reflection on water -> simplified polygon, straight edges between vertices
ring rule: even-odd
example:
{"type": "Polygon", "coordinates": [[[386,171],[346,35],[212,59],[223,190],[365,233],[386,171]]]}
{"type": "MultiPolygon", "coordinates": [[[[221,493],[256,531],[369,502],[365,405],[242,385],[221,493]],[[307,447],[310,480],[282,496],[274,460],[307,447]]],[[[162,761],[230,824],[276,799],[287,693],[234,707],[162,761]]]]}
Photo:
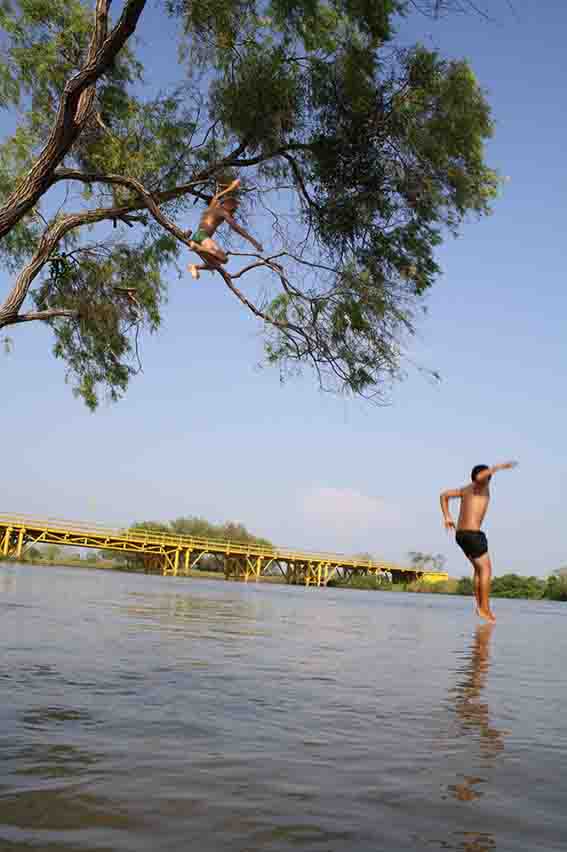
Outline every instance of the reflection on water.
{"type": "Polygon", "coordinates": [[[3,570],[0,570],[0,593],[7,594],[7,593],[15,591],[15,574],[12,570],[4,568],[3,570]]]}
{"type": "Polygon", "coordinates": [[[504,732],[499,731],[490,721],[489,707],[483,696],[490,662],[490,643],[495,624],[483,624],[476,627],[470,655],[470,663],[464,672],[464,676],[455,689],[456,696],[455,705],[463,736],[475,731],[479,736],[480,751],[488,768],[494,764],[494,760],[504,748],[504,732]]]}
{"type": "Polygon", "coordinates": [[[20,748],[19,752],[13,756],[17,763],[15,774],[36,776],[41,779],[58,778],[76,778],[91,771],[97,762],[96,756],[88,751],[66,743],[56,744],[45,744],[38,743],[20,748]]]}
{"type": "Polygon", "coordinates": [[[412,852],[426,849],[513,852],[560,850],[566,831],[563,803],[567,793],[564,763],[567,755],[562,664],[567,649],[562,606],[502,602],[498,625],[474,628],[467,601],[450,598],[233,584],[82,571],[0,566],[0,756],[0,852],[344,852],[412,852]]]}
{"type": "MultiPolygon", "coordinates": [[[[459,672],[460,680],[452,691],[458,723],[458,734],[462,737],[468,737],[478,746],[482,765],[487,770],[493,768],[497,759],[504,747],[504,732],[497,729],[490,721],[490,709],[484,693],[490,662],[490,644],[495,625],[487,623],[477,626],[470,649],[469,659],[459,672]]],[[[473,802],[481,798],[486,792],[487,777],[480,777],[473,774],[465,774],[455,783],[448,786],[449,793],[460,802],[473,802]]],[[[464,852],[485,852],[496,848],[495,838],[489,833],[469,833],[464,834],[459,847],[464,852]]]]}
{"type": "Polygon", "coordinates": [[[167,630],[201,638],[220,627],[219,635],[225,637],[232,635],[251,636],[263,635],[257,625],[258,610],[253,601],[246,600],[240,601],[229,600],[225,601],[210,600],[178,595],[150,595],[139,593],[132,596],[133,602],[126,605],[116,604],[117,611],[127,614],[133,629],[167,630]]]}
{"type": "Polygon", "coordinates": [[[463,833],[461,843],[457,848],[463,852],[488,852],[497,848],[493,835],[487,834],[463,833]]]}

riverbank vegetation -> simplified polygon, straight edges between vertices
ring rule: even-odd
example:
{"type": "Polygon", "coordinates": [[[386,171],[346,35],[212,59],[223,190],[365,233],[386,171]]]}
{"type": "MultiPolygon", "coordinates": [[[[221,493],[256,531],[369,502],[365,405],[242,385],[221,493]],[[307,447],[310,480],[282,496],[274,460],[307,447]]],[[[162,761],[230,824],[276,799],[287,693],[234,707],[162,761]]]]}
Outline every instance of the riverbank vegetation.
{"type": "MultiPolygon", "coordinates": [[[[159,532],[188,537],[236,542],[271,547],[271,543],[268,539],[254,535],[241,523],[232,521],[216,524],[210,522],[203,518],[192,516],[176,518],[168,522],[146,521],[136,522],[129,528],[133,531],[159,532]]],[[[147,564],[146,559],[140,555],[105,550],[100,552],[102,557],[111,560],[120,566],[125,566],[131,569],[144,570],[147,564]]],[[[195,567],[196,571],[216,574],[224,571],[224,559],[213,555],[207,555],[200,558],[195,567]]]]}
{"type": "MultiPolygon", "coordinates": [[[[493,578],[491,593],[491,597],[502,598],[545,599],[561,601],[567,601],[567,570],[563,568],[544,579],[533,576],[526,577],[512,573],[493,578]]],[[[457,588],[457,594],[473,595],[472,578],[466,577],[458,581],[457,588]]]]}
{"type": "MultiPolygon", "coordinates": [[[[567,601],[567,569],[561,569],[545,579],[533,576],[528,577],[512,573],[493,578],[491,597],[542,600],[567,601]]],[[[336,580],[332,581],[332,585],[339,588],[347,588],[388,592],[402,592],[473,596],[473,586],[471,577],[464,577],[460,579],[450,578],[446,581],[432,582],[421,580],[405,583],[388,583],[372,576],[351,577],[348,581],[336,580]]]]}
{"type": "Polygon", "coordinates": [[[368,575],[352,576],[347,580],[335,579],[331,580],[328,585],[337,588],[346,588],[386,592],[402,592],[448,594],[458,594],[457,588],[459,583],[457,579],[451,578],[446,581],[428,582],[420,580],[403,583],[387,582],[378,577],[368,575]]]}
{"type": "MultiPolygon", "coordinates": [[[[56,565],[119,570],[144,571],[149,567],[144,556],[107,549],[82,549],[76,550],[51,544],[47,545],[38,544],[27,547],[20,561],[38,564],[56,565]]],[[[216,524],[199,517],[182,517],[166,522],[148,520],[134,523],[128,528],[132,531],[155,533],[163,533],[198,538],[238,542],[271,547],[271,542],[267,539],[253,534],[241,523],[232,521],[216,524]]],[[[224,571],[223,560],[212,555],[201,557],[194,570],[200,575],[217,575],[224,571]]]]}
{"type": "MultiPolygon", "coordinates": [[[[33,547],[27,550],[19,561],[10,556],[6,561],[18,561],[31,564],[77,567],[90,569],[144,572],[146,568],[143,558],[109,551],[101,552],[95,550],[85,555],[53,546],[43,549],[33,547]]],[[[472,596],[473,592],[471,577],[451,578],[445,581],[431,582],[420,580],[405,583],[394,583],[384,582],[373,576],[359,576],[344,580],[333,579],[328,583],[329,587],[343,589],[353,589],[369,591],[472,596]]],[[[492,598],[507,598],[562,601],[567,601],[567,575],[557,572],[546,578],[509,574],[494,578],[491,593],[492,598]]],[[[206,578],[220,578],[223,573],[223,564],[213,556],[200,561],[190,572],[190,576],[206,578]]],[[[283,577],[275,576],[261,579],[272,582],[285,582],[283,577]]]]}
{"type": "MultiPolygon", "coordinates": [[[[38,545],[27,548],[20,561],[29,563],[127,571],[147,571],[148,565],[143,556],[107,550],[73,550],[55,545],[38,545]]],[[[272,547],[270,540],[251,533],[242,523],[230,522],[215,524],[199,517],[189,516],[175,519],[168,522],[148,521],[134,522],[129,529],[136,531],[160,532],[191,537],[239,542],[272,547]]],[[[510,573],[493,578],[491,596],[497,598],[567,601],[567,565],[545,578],[510,573]]],[[[473,596],[472,577],[452,578],[434,582],[419,580],[402,583],[388,582],[386,578],[360,574],[344,580],[334,577],[328,587],[386,592],[400,592],[473,596]]],[[[225,571],[222,557],[207,555],[202,557],[190,573],[192,577],[219,577],[225,571]]],[[[444,560],[442,556],[410,551],[408,555],[412,567],[419,571],[441,570],[444,560]]],[[[285,582],[280,575],[263,579],[273,582],[285,582]]],[[[372,554],[364,553],[357,556],[370,560],[376,559],[372,554]]]]}

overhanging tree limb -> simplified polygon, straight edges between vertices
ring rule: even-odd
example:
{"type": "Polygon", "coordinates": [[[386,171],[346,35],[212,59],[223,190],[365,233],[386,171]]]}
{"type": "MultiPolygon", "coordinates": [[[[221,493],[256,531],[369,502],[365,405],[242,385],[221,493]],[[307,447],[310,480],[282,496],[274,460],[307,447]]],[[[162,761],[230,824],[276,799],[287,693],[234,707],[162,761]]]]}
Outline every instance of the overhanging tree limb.
{"type": "MultiPolygon", "coordinates": [[[[33,281],[48,260],[54,249],[65,235],[76,228],[114,219],[124,219],[128,221],[128,213],[132,207],[103,209],[66,216],[45,234],[38,251],[30,263],[20,275],[12,293],[0,311],[0,327],[34,319],[43,320],[53,317],[46,312],[35,312],[24,316],[28,317],[24,321],[18,313],[33,281]]],[[[65,170],[65,179],[74,180],[86,183],[102,183],[128,188],[138,195],[140,199],[139,207],[145,207],[159,224],[191,250],[190,232],[185,232],[163,213],[154,197],[139,181],[119,175],[109,175],[83,172],[72,170],[65,170]]],[[[233,284],[230,276],[224,269],[217,270],[228,287],[249,310],[262,320],[283,329],[284,324],[279,323],[264,313],[241,293],[233,284]]],[[[260,261],[253,266],[267,266],[277,273],[276,265],[267,261],[260,261]]],[[[64,313],[57,316],[73,315],[64,313]]]]}
{"type": "MultiPolygon", "coordinates": [[[[12,230],[0,206],[0,250],[8,268],[22,270],[0,312],[0,324],[46,320],[52,327],[55,355],[65,361],[79,393],[92,408],[102,387],[116,399],[125,391],[133,360],[130,298],[135,296],[146,329],[158,329],[169,267],[191,240],[178,224],[192,200],[206,198],[212,181],[233,181],[235,170],[273,218],[268,257],[252,256],[219,272],[233,296],[265,326],[267,362],[293,371],[310,361],[320,375],[334,372],[331,385],[356,393],[373,392],[400,375],[401,348],[425,293],[441,271],[434,255],[446,229],[455,232],[467,212],[486,213],[498,182],[484,161],[483,144],[493,130],[489,107],[468,63],[445,59],[435,50],[391,46],[393,10],[403,5],[333,0],[337,20],[328,17],[326,0],[294,0],[298,21],[285,16],[287,0],[272,0],[282,17],[240,16],[241,2],[218,0],[217,5],[228,12],[239,52],[227,45],[225,16],[210,17],[207,4],[170,0],[163,5],[182,18],[191,53],[189,82],[149,98],[138,86],[143,67],[127,39],[101,79],[103,51],[129,15],[132,33],[145,4],[116,0],[123,18],[110,35],[109,0],[53,0],[49,3],[24,3],[5,13],[14,26],[6,30],[11,66],[6,84],[8,101],[17,104],[19,84],[31,98],[16,132],[0,149],[0,191],[10,197],[12,230]],[[26,216],[18,194],[22,161],[27,174],[41,177],[43,190],[63,182],[66,196],[49,226],[28,192],[26,216]],[[102,253],[94,252],[87,231],[94,224],[111,220],[142,225],[127,236],[101,227],[102,253]],[[275,274],[260,298],[236,286],[255,271],[275,274]],[[74,181],[84,185],[84,204],[68,210],[74,181]],[[81,321],[51,321],[75,309],[81,321]],[[66,159],[58,159],[73,136],[66,159]],[[36,307],[23,306],[27,295],[36,307]]],[[[246,9],[263,9],[263,0],[251,0],[246,9]]]]}
{"type": "MultiPolygon", "coordinates": [[[[311,308],[311,319],[301,324],[277,317],[262,310],[245,295],[234,283],[230,274],[223,268],[216,269],[233,295],[257,318],[280,334],[296,360],[307,359],[318,373],[320,385],[324,386],[322,369],[327,367],[341,382],[349,381],[350,359],[349,347],[345,344],[338,354],[334,351],[318,321],[318,315],[312,299],[290,284],[283,268],[274,258],[258,258],[257,262],[243,269],[236,277],[260,266],[268,268],[278,276],[285,292],[296,304],[311,308]]],[[[17,308],[10,316],[0,311],[0,328],[7,325],[36,320],[45,320],[57,317],[78,317],[77,311],[54,310],[40,311],[20,315],[18,311],[32,282],[49,259],[54,249],[62,238],[73,229],[86,225],[116,218],[116,209],[110,208],[66,216],[45,234],[37,254],[19,277],[14,293],[17,308]]],[[[76,172],[72,170],[66,170],[67,179],[88,183],[100,182],[129,189],[139,197],[141,206],[145,207],[162,227],[190,249],[192,245],[188,234],[180,229],[160,208],[152,194],[138,180],[118,175],[76,172]]],[[[315,300],[332,305],[337,299],[332,291],[326,296],[315,300]]]]}
{"type": "Polygon", "coordinates": [[[44,321],[60,317],[72,319],[77,317],[77,311],[61,309],[49,309],[49,310],[29,312],[24,314],[20,314],[14,319],[13,324],[18,324],[40,320],[44,321]]]}
{"type": "Polygon", "coordinates": [[[61,162],[81,133],[90,110],[94,96],[94,86],[103,74],[108,71],[117,55],[135,30],[147,0],[127,0],[122,16],[114,29],[105,37],[111,0],[97,0],[95,26],[86,63],[66,84],[54,127],[35,164],[0,208],[0,239],[6,235],[32,208],[53,183],[53,172],[61,162]]]}
{"type": "MultiPolygon", "coordinates": [[[[38,320],[46,320],[58,317],[77,317],[77,312],[64,310],[48,310],[19,314],[19,310],[29,290],[30,285],[49,259],[54,249],[67,233],[76,228],[118,218],[128,220],[127,213],[119,213],[116,207],[67,216],[46,232],[36,255],[20,275],[11,297],[0,312],[0,328],[13,324],[38,320]]],[[[116,185],[130,189],[139,196],[141,203],[161,226],[189,248],[192,248],[188,233],[183,231],[163,213],[152,194],[137,180],[118,175],[107,175],[65,170],[65,178],[88,183],[102,182],[109,185],[116,185]]],[[[231,275],[220,267],[217,271],[221,276],[229,290],[259,319],[277,329],[286,336],[297,335],[309,344],[309,339],[301,328],[294,324],[280,321],[266,313],[245,296],[233,282],[231,275]]],[[[282,267],[271,259],[260,259],[242,271],[238,275],[262,266],[269,268],[280,277],[285,289],[289,290],[282,267]]]]}
{"type": "Polygon", "coordinates": [[[121,176],[82,172],[75,169],[56,169],[51,178],[51,185],[63,181],[76,181],[87,184],[100,183],[111,185],[121,185],[134,191],[139,199],[128,204],[67,215],[44,233],[35,255],[19,276],[13,289],[0,307],[0,328],[16,323],[18,314],[32,283],[39,273],[60,241],[70,231],[86,225],[92,225],[105,221],[123,221],[129,225],[131,221],[131,214],[144,208],[149,209],[153,208],[162,219],[161,224],[167,220],[168,230],[190,248],[188,237],[189,232],[184,232],[163,214],[158,205],[180,198],[188,194],[195,194],[195,187],[203,183],[213,174],[220,169],[227,168],[247,148],[244,141],[228,155],[222,162],[214,164],[200,172],[193,181],[160,193],[152,194],[138,181],[121,176]]]}
{"type": "MultiPolygon", "coordinates": [[[[46,231],[32,260],[21,273],[10,295],[0,309],[0,328],[19,322],[18,317],[20,309],[29,291],[31,284],[43,268],[58,244],[70,231],[86,225],[93,225],[101,222],[122,219],[128,223],[130,207],[124,208],[103,208],[82,213],[66,215],[46,231]]],[[[136,193],[140,199],[138,207],[146,207],[160,224],[174,236],[190,248],[189,237],[162,212],[152,195],[139,181],[121,176],[92,174],[66,169],[66,178],[88,183],[103,182],[109,185],[117,185],[125,187],[136,193]]],[[[45,319],[45,316],[36,315],[34,319],[45,319]]]]}

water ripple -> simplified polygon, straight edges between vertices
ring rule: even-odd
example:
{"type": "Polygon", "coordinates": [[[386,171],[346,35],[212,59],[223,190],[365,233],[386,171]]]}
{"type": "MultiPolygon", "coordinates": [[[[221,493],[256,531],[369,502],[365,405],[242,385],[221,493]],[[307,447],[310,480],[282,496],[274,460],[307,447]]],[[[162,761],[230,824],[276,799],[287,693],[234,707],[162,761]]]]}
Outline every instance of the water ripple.
{"type": "Polygon", "coordinates": [[[0,568],[1,609],[0,716],[0,849],[5,852],[184,852],[190,848],[205,852],[392,852],[439,849],[461,852],[554,852],[564,846],[567,742],[563,661],[567,647],[564,606],[498,601],[498,626],[476,627],[468,601],[452,598],[291,588],[107,574],[68,569],[0,568]]]}

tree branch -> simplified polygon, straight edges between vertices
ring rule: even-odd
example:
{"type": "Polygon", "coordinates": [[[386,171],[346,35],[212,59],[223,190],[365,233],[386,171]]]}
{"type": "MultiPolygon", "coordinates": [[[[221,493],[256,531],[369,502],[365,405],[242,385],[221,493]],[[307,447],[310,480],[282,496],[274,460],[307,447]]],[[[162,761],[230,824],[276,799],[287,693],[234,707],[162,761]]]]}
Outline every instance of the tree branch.
{"type": "MultiPolygon", "coordinates": [[[[48,260],[55,247],[68,232],[81,226],[119,218],[130,224],[129,212],[137,207],[129,205],[121,208],[107,208],[66,216],[44,235],[37,252],[31,262],[21,273],[12,292],[0,310],[0,327],[30,320],[21,317],[37,319],[48,319],[53,315],[48,312],[39,312],[20,316],[19,311],[33,281],[48,260]]],[[[75,180],[86,183],[102,183],[129,188],[141,198],[138,207],[145,207],[160,225],[191,250],[190,232],[183,232],[160,208],[155,197],[137,179],[111,174],[86,173],[65,168],[57,173],[58,179],[75,180]]],[[[283,323],[264,313],[239,290],[233,282],[232,277],[226,270],[219,268],[217,270],[231,291],[256,317],[287,334],[293,332],[305,337],[304,332],[298,327],[289,323],[283,323]]],[[[237,273],[237,277],[258,266],[266,266],[278,275],[285,289],[289,292],[289,285],[281,266],[274,261],[260,258],[258,262],[237,273]]],[[[72,312],[61,315],[73,316],[72,312]]]]}
{"type": "Polygon", "coordinates": [[[110,35],[106,36],[109,8],[113,0],[97,0],[95,26],[85,66],[66,83],[60,104],[56,121],[48,140],[35,164],[0,208],[0,238],[6,235],[37,202],[53,183],[53,173],[79,136],[88,117],[94,95],[94,87],[97,81],[111,66],[115,58],[128,39],[134,32],[147,0],[127,0],[122,16],[110,35]]]}
{"type": "Polygon", "coordinates": [[[73,180],[85,183],[106,183],[110,185],[120,185],[130,189],[138,196],[139,200],[119,207],[105,208],[67,215],[43,235],[36,253],[30,263],[21,273],[12,291],[0,308],[0,328],[15,323],[17,317],[31,285],[47,261],[53,250],[62,238],[72,230],[85,225],[91,225],[106,221],[122,220],[128,225],[137,220],[130,214],[144,208],[148,209],[161,225],[189,248],[191,248],[189,238],[191,231],[184,232],[160,210],[159,204],[173,200],[194,191],[194,186],[204,182],[212,174],[220,168],[228,165],[245,150],[246,142],[240,145],[221,162],[211,166],[199,174],[194,181],[160,193],[152,194],[137,180],[117,175],[108,175],[100,173],[87,173],[71,169],[56,169],[51,178],[51,183],[67,180],[73,180]]]}
{"type": "MultiPolygon", "coordinates": [[[[77,318],[79,312],[67,309],[51,309],[18,314],[32,282],[48,260],[60,240],[72,229],[88,224],[120,218],[128,222],[130,207],[102,209],[66,216],[44,234],[37,252],[30,264],[22,272],[10,297],[0,311],[0,327],[39,320],[48,320],[56,317],[77,318]]],[[[330,349],[316,322],[316,316],[305,328],[287,320],[279,320],[259,308],[236,286],[231,275],[221,266],[215,270],[222,277],[226,286],[255,317],[281,334],[294,352],[294,359],[299,360],[307,356],[318,375],[320,383],[323,388],[322,365],[328,365],[329,369],[345,383],[348,379],[348,374],[340,360],[330,349]]],[[[161,211],[155,197],[137,180],[117,175],[100,175],[64,170],[65,177],[88,183],[103,182],[128,188],[138,195],[140,202],[139,207],[145,207],[160,225],[189,248],[191,244],[188,233],[184,232],[161,211]]],[[[275,259],[288,253],[283,252],[270,258],[263,258],[257,255],[257,261],[239,272],[233,277],[239,277],[254,268],[265,266],[278,276],[285,291],[290,297],[311,303],[315,301],[290,285],[283,268],[275,259]]],[[[293,258],[301,263],[301,259],[293,258]]]]}
{"type": "Polygon", "coordinates": [[[181,229],[161,211],[155,196],[136,179],[114,174],[85,173],[80,171],[68,169],[59,171],[59,174],[64,174],[65,179],[74,180],[85,183],[105,183],[109,185],[122,186],[131,190],[140,197],[140,205],[130,205],[119,208],[103,208],[98,211],[91,211],[93,215],[104,214],[98,221],[105,219],[123,219],[128,225],[131,220],[130,211],[144,207],[149,210],[156,220],[160,224],[188,247],[190,248],[190,238],[191,231],[186,232],[181,229]]]}
{"type": "MultiPolygon", "coordinates": [[[[108,33],[108,14],[112,0],[97,0],[95,11],[95,26],[87,56],[87,64],[95,61],[97,52],[103,45],[108,33]]],[[[81,125],[87,117],[93,103],[95,94],[95,87],[92,85],[81,93],[77,106],[76,124],[81,125]]]]}
{"type": "Polygon", "coordinates": [[[289,164],[292,170],[296,184],[299,188],[300,192],[307,204],[308,209],[313,207],[320,211],[320,207],[310,196],[303,178],[300,168],[295,159],[288,153],[283,153],[282,156],[289,164]]]}
{"type": "Polygon", "coordinates": [[[271,152],[269,154],[265,153],[260,154],[255,157],[234,161],[233,166],[236,168],[242,167],[242,168],[254,166],[267,161],[286,154],[291,151],[313,151],[314,144],[302,143],[297,143],[291,142],[286,145],[271,152]]]}
{"type": "MultiPolygon", "coordinates": [[[[161,192],[153,192],[152,196],[157,204],[167,203],[188,194],[201,198],[202,194],[194,188],[206,182],[215,172],[235,165],[237,159],[245,150],[247,143],[243,142],[222,160],[199,172],[192,181],[161,192]]],[[[85,173],[72,169],[59,168],[55,171],[52,177],[51,185],[67,180],[75,180],[85,183],[92,183],[96,182],[103,183],[107,182],[106,175],[85,173]]],[[[116,218],[145,207],[143,203],[134,202],[117,208],[116,218]]]]}
{"type": "Polygon", "coordinates": [[[32,260],[19,276],[14,288],[0,309],[0,328],[18,322],[19,312],[33,282],[62,238],[73,229],[106,221],[119,219],[130,225],[133,219],[129,214],[131,210],[143,207],[149,210],[158,223],[189,248],[192,248],[189,237],[191,232],[184,232],[161,211],[153,195],[137,180],[116,175],[107,175],[69,170],[62,170],[65,179],[72,179],[87,183],[103,182],[108,184],[126,187],[136,193],[140,199],[140,204],[118,208],[104,208],[77,214],[71,214],[64,217],[43,235],[37,251],[32,260]]]}
{"type": "Polygon", "coordinates": [[[24,314],[20,314],[16,317],[14,319],[11,324],[17,324],[34,321],[43,320],[43,321],[58,317],[73,318],[77,318],[78,314],[77,311],[62,309],[49,309],[49,310],[30,312],[24,314]]]}
{"type": "MultiPolygon", "coordinates": [[[[90,183],[103,182],[113,185],[123,186],[131,189],[139,195],[142,202],[161,226],[192,250],[190,238],[190,232],[184,232],[161,211],[153,195],[136,179],[128,178],[118,175],[98,175],[66,170],[68,178],[90,183]]],[[[216,269],[227,286],[248,309],[256,316],[266,322],[283,330],[289,327],[277,321],[265,314],[245,296],[233,283],[230,274],[221,268],[216,269]]],[[[277,268],[275,264],[263,260],[261,265],[265,265],[282,275],[281,270],[277,268]]]]}

